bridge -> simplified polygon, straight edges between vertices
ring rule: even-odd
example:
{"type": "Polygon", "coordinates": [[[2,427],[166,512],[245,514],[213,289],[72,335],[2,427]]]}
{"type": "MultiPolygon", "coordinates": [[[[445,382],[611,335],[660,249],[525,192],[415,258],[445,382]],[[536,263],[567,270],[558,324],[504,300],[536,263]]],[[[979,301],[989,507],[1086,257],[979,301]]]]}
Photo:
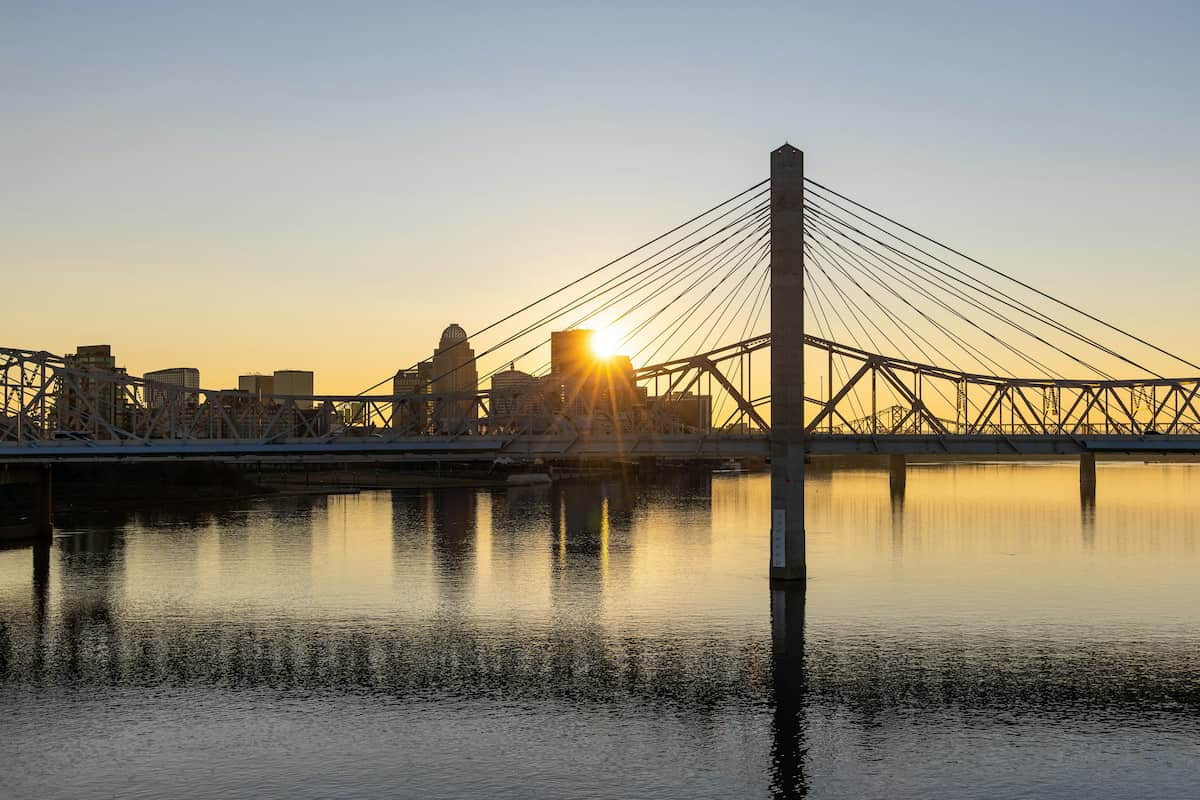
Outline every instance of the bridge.
{"type": "Polygon", "coordinates": [[[70,357],[28,349],[0,348],[0,482],[34,482],[38,528],[49,530],[49,467],[58,463],[198,460],[234,463],[396,461],[533,462],[764,458],[772,467],[772,577],[804,578],[804,460],[813,455],[882,454],[901,472],[906,455],[1078,456],[1083,486],[1094,485],[1097,454],[1200,454],[1200,376],[1199,365],[805,176],[803,152],[786,144],[771,154],[769,177],[473,332],[470,337],[450,344],[452,367],[418,362],[355,394],[275,395],[177,386],[81,365],[70,357]],[[580,337],[593,330],[613,335],[611,352],[579,358],[580,337]]]}

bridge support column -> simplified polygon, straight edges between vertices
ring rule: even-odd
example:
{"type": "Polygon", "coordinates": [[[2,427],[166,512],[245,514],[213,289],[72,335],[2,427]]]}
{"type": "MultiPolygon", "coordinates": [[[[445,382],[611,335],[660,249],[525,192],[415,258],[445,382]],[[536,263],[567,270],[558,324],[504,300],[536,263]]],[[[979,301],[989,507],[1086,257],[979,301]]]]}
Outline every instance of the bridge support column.
{"type": "Polygon", "coordinates": [[[901,454],[894,454],[888,456],[889,474],[889,483],[890,493],[893,499],[898,497],[903,498],[906,487],[906,457],[901,454]]]}
{"type": "Polygon", "coordinates": [[[783,796],[805,796],[807,787],[804,758],[806,751],[804,715],[807,686],[805,667],[805,585],[800,582],[778,582],[771,586],[772,669],[774,709],[772,756],[773,782],[783,796]]]}
{"type": "Polygon", "coordinates": [[[770,575],[773,580],[804,581],[806,577],[804,518],[805,465],[804,406],[804,180],[803,152],[786,144],[771,153],[770,196],[771,377],[771,494],[770,575]]]}
{"type": "Polygon", "coordinates": [[[654,457],[642,457],[638,459],[638,476],[641,481],[652,482],[657,477],[657,459],[654,457]]]}
{"type": "Polygon", "coordinates": [[[1090,498],[1093,505],[1095,500],[1096,480],[1096,459],[1094,453],[1084,453],[1080,455],[1079,466],[1079,474],[1081,497],[1085,499],[1090,498]]]}
{"type": "Polygon", "coordinates": [[[51,467],[47,465],[0,467],[0,484],[23,484],[28,487],[28,492],[22,494],[29,499],[26,511],[18,512],[18,518],[26,516],[27,522],[11,525],[0,522],[0,539],[50,539],[52,534],[52,516],[51,467]]]}
{"type": "Polygon", "coordinates": [[[32,517],[35,533],[38,538],[51,539],[53,530],[52,519],[52,478],[51,467],[47,465],[35,468],[32,517]]]}

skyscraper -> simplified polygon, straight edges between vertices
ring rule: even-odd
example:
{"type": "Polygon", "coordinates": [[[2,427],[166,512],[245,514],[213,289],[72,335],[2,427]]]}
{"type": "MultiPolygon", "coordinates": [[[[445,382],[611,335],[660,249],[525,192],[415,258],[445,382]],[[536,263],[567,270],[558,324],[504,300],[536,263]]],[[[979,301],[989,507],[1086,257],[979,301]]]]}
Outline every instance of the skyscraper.
{"type": "Polygon", "coordinates": [[[429,404],[419,396],[429,394],[432,377],[432,360],[426,359],[418,364],[416,368],[398,370],[393,379],[393,395],[396,399],[392,402],[392,429],[405,434],[416,434],[425,432],[429,419],[429,404]]]}
{"type": "Polygon", "coordinates": [[[112,354],[110,344],[78,346],[76,353],[64,356],[65,366],[82,372],[61,376],[56,391],[55,410],[56,424],[60,430],[91,433],[101,438],[107,438],[113,435],[109,427],[126,430],[130,427],[130,411],[125,392],[119,382],[127,376],[125,369],[116,366],[116,358],[112,354]]]}
{"type": "MultiPolygon", "coordinates": [[[[462,327],[452,322],[443,332],[432,359],[432,391],[434,395],[455,394],[474,394],[477,390],[478,378],[474,352],[470,347],[466,333],[462,327]]],[[[463,397],[442,401],[435,406],[435,421],[439,432],[454,433],[471,426],[476,418],[476,409],[473,397],[463,397]]]]}
{"type": "Polygon", "coordinates": [[[637,387],[631,362],[628,356],[615,355],[604,358],[598,357],[592,347],[593,331],[586,328],[551,332],[551,379],[559,409],[570,416],[580,418],[598,415],[609,418],[614,427],[619,427],[622,416],[630,413],[634,407],[644,403],[644,391],[637,387]]]}
{"type": "Polygon", "coordinates": [[[146,381],[146,404],[152,408],[161,408],[172,398],[180,398],[182,408],[195,408],[198,404],[198,393],[194,391],[179,392],[166,387],[181,387],[186,390],[198,390],[200,385],[198,368],[176,367],[146,372],[143,377],[146,381]]]}
{"type": "Polygon", "coordinates": [[[238,383],[239,390],[248,393],[257,399],[261,401],[264,395],[270,395],[274,394],[274,377],[270,375],[255,374],[243,375],[239,376],[238,383]]]}
{"type": "MultiPolygon", "coordinates": [[[[313,371],[297,370],[275,370],[273,374],[274,394],[279,395],[302,396],[311,396],[314,392],[314,375],[313,371]]],[[[313,409],[313,400],[296,400],[296,407],[300,409],[313,409]]]]}

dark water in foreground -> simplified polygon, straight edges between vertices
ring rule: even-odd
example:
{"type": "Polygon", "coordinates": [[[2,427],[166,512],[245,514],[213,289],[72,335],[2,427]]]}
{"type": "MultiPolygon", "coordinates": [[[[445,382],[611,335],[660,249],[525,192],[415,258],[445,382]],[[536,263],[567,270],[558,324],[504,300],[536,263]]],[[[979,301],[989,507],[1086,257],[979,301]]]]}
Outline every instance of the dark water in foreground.
{"type": "Polygon", "coordinates": [[[809,590],[773,596],[766,581],[768,488],[766,476],[714,477],[648,487],[590,484],[503,491],[404,491],[265,501],[233,510],[63,520],[50,552],[0,551],[0,796],[7,798],[912,797],[1197,798],[1200,780],[1200,466],[1101,465],[1097,502],[1081,504],[1074,465],[959,465],[911,468],[905,498],[890,497],[884,472],[814,473],[809,484],[809,590]]]}

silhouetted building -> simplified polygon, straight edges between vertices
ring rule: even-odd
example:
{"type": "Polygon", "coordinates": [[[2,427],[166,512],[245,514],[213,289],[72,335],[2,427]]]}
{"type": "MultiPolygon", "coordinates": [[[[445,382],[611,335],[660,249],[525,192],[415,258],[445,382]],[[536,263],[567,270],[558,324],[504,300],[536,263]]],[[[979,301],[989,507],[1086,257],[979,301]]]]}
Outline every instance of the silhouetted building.
{"type": "Polygon", "coordinates": [[[152,408],[161,408],[174,399],[180,407],[194,409],[198,404],[198,391],[200,384],[198,368],[178,367],[146,372],[143,377],[146,381],[146,404],[152,408]],[[184,391],[167,387],[181,387],[184,391]]]}
{"type": "Polygon", "coordinates": [[[690,392],[668,394],[664,399],[665,407],[687,428],[700,432],[709,432],[712,427],[712,395],[697,395],[690,392]]]}
{"type": "Polygon", "coordinates": [[[552,408],[577,421],[584,422],[594,428],[593,417],[607,418],[612,429],[621,429],[633,412],[645,403],[645,390],[637,386],[630,357],[617,355],[603,358],[596,355],[592,346],[593,331],[585,329],[551,332],[551,390],[549,398],[552,408]]]}
{"type": "Polygon", "coordinates": [[[109,438],[113,436],[108,426],[128,431],[131,416],[125,388],[120,382],[126,377],[126,369],[117,367],[109,345],[78,346],[76,353],[63,356],[66,367],[84,371],[60,376],[56,389],[55,406],[56,427],[62,431],[91,433],[101,438],[109,438]]]}
{"type": "Polygon", "coordinates": [[[546,427],[546,409],[539,379],[528,373],[511,368],[497,373],[492,377],[489,399],[489,431],[510,429],[530,432],[540,432],[546,427]]]}
{"type": "Polygon", "coordinates": [[[416,368],[398,371],[393,379],[393,389],[392,420],[391,426],[394,430],[415,434],[424,432],[428,426],[429,418],[428,401],[420,396],[429,395],[433,364],[432,360],[428,359],[419,363],[416,368]]]}
{"type": "Polygon", "coordinates": [[[274,384],[274,377],[270,375],[254,374],[239,376],[238,383],[239,391],[246,392],[257,399],[261,401],[264,395],[271,395],[275,393],[274,384]]]}
{"type": "MultiPolygon", "coordinates": [[[[280,396],[311,396],[314,392],[314,375],[313,371],[295,370],[277,370],[273,372],[274,394],[280,396]]],[[[296,400],[296,408],[309,409],[313,408],[313,400],[296,400]]]]}
{"type": "MultiPolygon", "coordinates": [[[[432,359],[432,391],[434,395],[456,394],[473,395],[477,392],[478,379],[474,351],[470,348],[464,328],[452,322],[443,332],[432,359]]],[[[435,422],[438,432],[454,433],[474,427],[477,414],[474,397],[463,397],[439,401],[435,408],[435,422]]]]}
{"type": "Polygon", "coordinates": [[[588,329],[574,329],[551,332],[551,372],[560,375],[584,375],[594,366],[595,358],[592,347],[593,331],[588,329]]]}

